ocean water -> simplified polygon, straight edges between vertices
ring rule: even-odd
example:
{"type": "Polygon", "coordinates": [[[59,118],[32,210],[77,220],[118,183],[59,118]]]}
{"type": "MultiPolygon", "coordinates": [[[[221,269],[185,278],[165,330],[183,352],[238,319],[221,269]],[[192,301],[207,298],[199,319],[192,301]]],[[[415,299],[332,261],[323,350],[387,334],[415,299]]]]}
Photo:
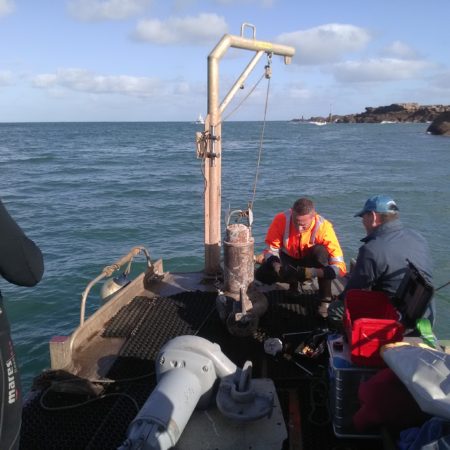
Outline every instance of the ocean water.
{"type": "MultiPolygon", "coordinates": [[[[33,377],[49,366],[48,343],[52,336],[69,334],[78,324],[81,294],[90,280],[136,245],[145,245],[154,259],[163,257],[166,270],[201,270],[203,266],[203,179],[201,161],[196,159],[195,132],[201,128],[192,123],[21,123],[17,124],[0,124],[0,197],[14,218],[43,251],[46,269],[43,280],[35,288],[21,288],[0,280],[0,286],[9,315],[25,390],[30,387],[33,377]]],[[[287,208],[300,196],[312,196],[319,212],[333,222],[347,261],[356,256],[364,232],[360,219],[352,217],[370,194],[389,193],[397,200],[404,224],[418,230],[428,239],[434,260],[434,283],[437,288],[450,280],[449,236],[450,232],[450,139],[426,135],[427,124],[329,124],[323,127],[287,122],[267,122],[254,204],[254,233],[256,252],[263,249],[265,232],[274,214],[287,208]]],[[[245,209],[253,197],[262,124],[258,122],[229,122],[222,126],[222,209],[245,209]]],[[[450,338],[450,286],[436,292],[438,313],[436,331],[440,338],[450,338]]],[[[98,289],[94,289],[88,300],[87,313],[91,313],[99,306],[98,289]]],[[[145,262],[140,262],[134,266],[142,270],[145,262]]]]}

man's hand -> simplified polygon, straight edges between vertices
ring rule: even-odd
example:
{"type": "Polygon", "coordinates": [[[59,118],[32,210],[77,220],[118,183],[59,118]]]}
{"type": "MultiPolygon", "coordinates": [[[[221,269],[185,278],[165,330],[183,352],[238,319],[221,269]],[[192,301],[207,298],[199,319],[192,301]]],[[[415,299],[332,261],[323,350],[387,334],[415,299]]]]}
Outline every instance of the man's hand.
{"type": "Polygon", "coordinates": [[[336,274],[332,267],[328,266],[323,268],[305,267],[298,267],[299,275],[299,281],[305,281],[310,280],[316,277],[325,279],[332,280],[336,278],[336,274]]]}
{"type": "Polygon", "coordinates": [[[316,276],[317,276],[317,272],[315,268],[303,267],[298,267],[298,281],[301,281],[299,282],[310,280],[316,276]]]}
{"type": "Polygon", "coordinates": [[[275,256],[271,256],[267,261],[268,264],[272,265],[272,267],[274,271],[277,275],[278,276],[280,275],[281,267],[281,262],[279,258],[275,256]]]}
{"type": "Polygon", "coordinates": [[[331,266],[327,266],[322,269],[323,271],[323,278],[325,279],[332,280],[336,278],[336,273],[331,266]]]}
{"type": "Polygon", "coordinates": [[[282,267],[281,274],[280,273],[283,282],[290,283],[298,281],[298,272],[297,268],[293,266],[288,264],[288,265],[282,267]]]}
{"type": "Polygon", "coordinates": [[[281,267],[281,263],[277,262],[273,262],[272,265],[272,266],[274,270],[277,275],[280,275],[281,267]]]}
{"type": "Polygon", "coordinates": [[[260,265],[264,263],[265,257],[264,259],[264,254],[260,253],[262,254],[256,255],[254,257],[254,261],[256,264],[260,264],[260,265]]]}

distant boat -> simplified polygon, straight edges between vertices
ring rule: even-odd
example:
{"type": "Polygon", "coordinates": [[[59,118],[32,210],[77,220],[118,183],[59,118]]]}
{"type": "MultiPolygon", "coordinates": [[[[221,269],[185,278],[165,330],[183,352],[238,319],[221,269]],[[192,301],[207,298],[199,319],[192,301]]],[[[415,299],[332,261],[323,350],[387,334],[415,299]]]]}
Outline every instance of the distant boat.
{"type": "Polygon", "coordinates": [[[384,124],[393,124],[398,123],[398,121],[394,121],[384,120],[379,123],[384,124]]]}
{"type": "Polygon", "coordinates": [[[205,123],[202,114],[199,114],[199,115],[196,121],[196,124],[203,124],[205,123]]]}
{"type": "Polygon", "coordinates": [[[320,117],[312,118],[314,120],[310,120],[309,123],[312,124],[319,126],[323,126],[327,124],[332,122],[331,105],[330,106],[330,112],[328,116],[328,120],[325,118],[320,117]]]}

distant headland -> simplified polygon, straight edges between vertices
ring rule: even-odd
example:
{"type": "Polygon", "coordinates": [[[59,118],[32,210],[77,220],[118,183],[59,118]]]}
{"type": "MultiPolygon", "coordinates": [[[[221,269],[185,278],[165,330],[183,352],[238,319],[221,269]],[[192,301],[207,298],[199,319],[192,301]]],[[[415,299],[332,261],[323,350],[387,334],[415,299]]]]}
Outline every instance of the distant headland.
{"type": "Polygon", "coordinates": [[[312,117],[309,119],[292,119],[293,122],[323,122],[348,123],[430,123],[443,113],[450,113],[450,105],[420,105],[417,103],[396,103],[388,106],[372,107],[366,107],[364,112],[356,114],[342,115],[330,115],[327,117],[312,117]]]}

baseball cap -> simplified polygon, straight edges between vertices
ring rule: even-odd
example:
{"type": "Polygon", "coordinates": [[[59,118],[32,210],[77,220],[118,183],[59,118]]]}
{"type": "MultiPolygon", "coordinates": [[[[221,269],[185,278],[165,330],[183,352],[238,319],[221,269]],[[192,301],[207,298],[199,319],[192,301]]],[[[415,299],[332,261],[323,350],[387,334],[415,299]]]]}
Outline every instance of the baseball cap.
{"type": "Polygon", "coordinates": [[[366,201],[364,206],[362,210],[356,213],[354,217],[362,217],[365,213],[373,211],[379,213],[386,213],[395,212],[399,210],[394,200],[390,196],[386,195],[376,195],[371,197],[366,201]]]}

